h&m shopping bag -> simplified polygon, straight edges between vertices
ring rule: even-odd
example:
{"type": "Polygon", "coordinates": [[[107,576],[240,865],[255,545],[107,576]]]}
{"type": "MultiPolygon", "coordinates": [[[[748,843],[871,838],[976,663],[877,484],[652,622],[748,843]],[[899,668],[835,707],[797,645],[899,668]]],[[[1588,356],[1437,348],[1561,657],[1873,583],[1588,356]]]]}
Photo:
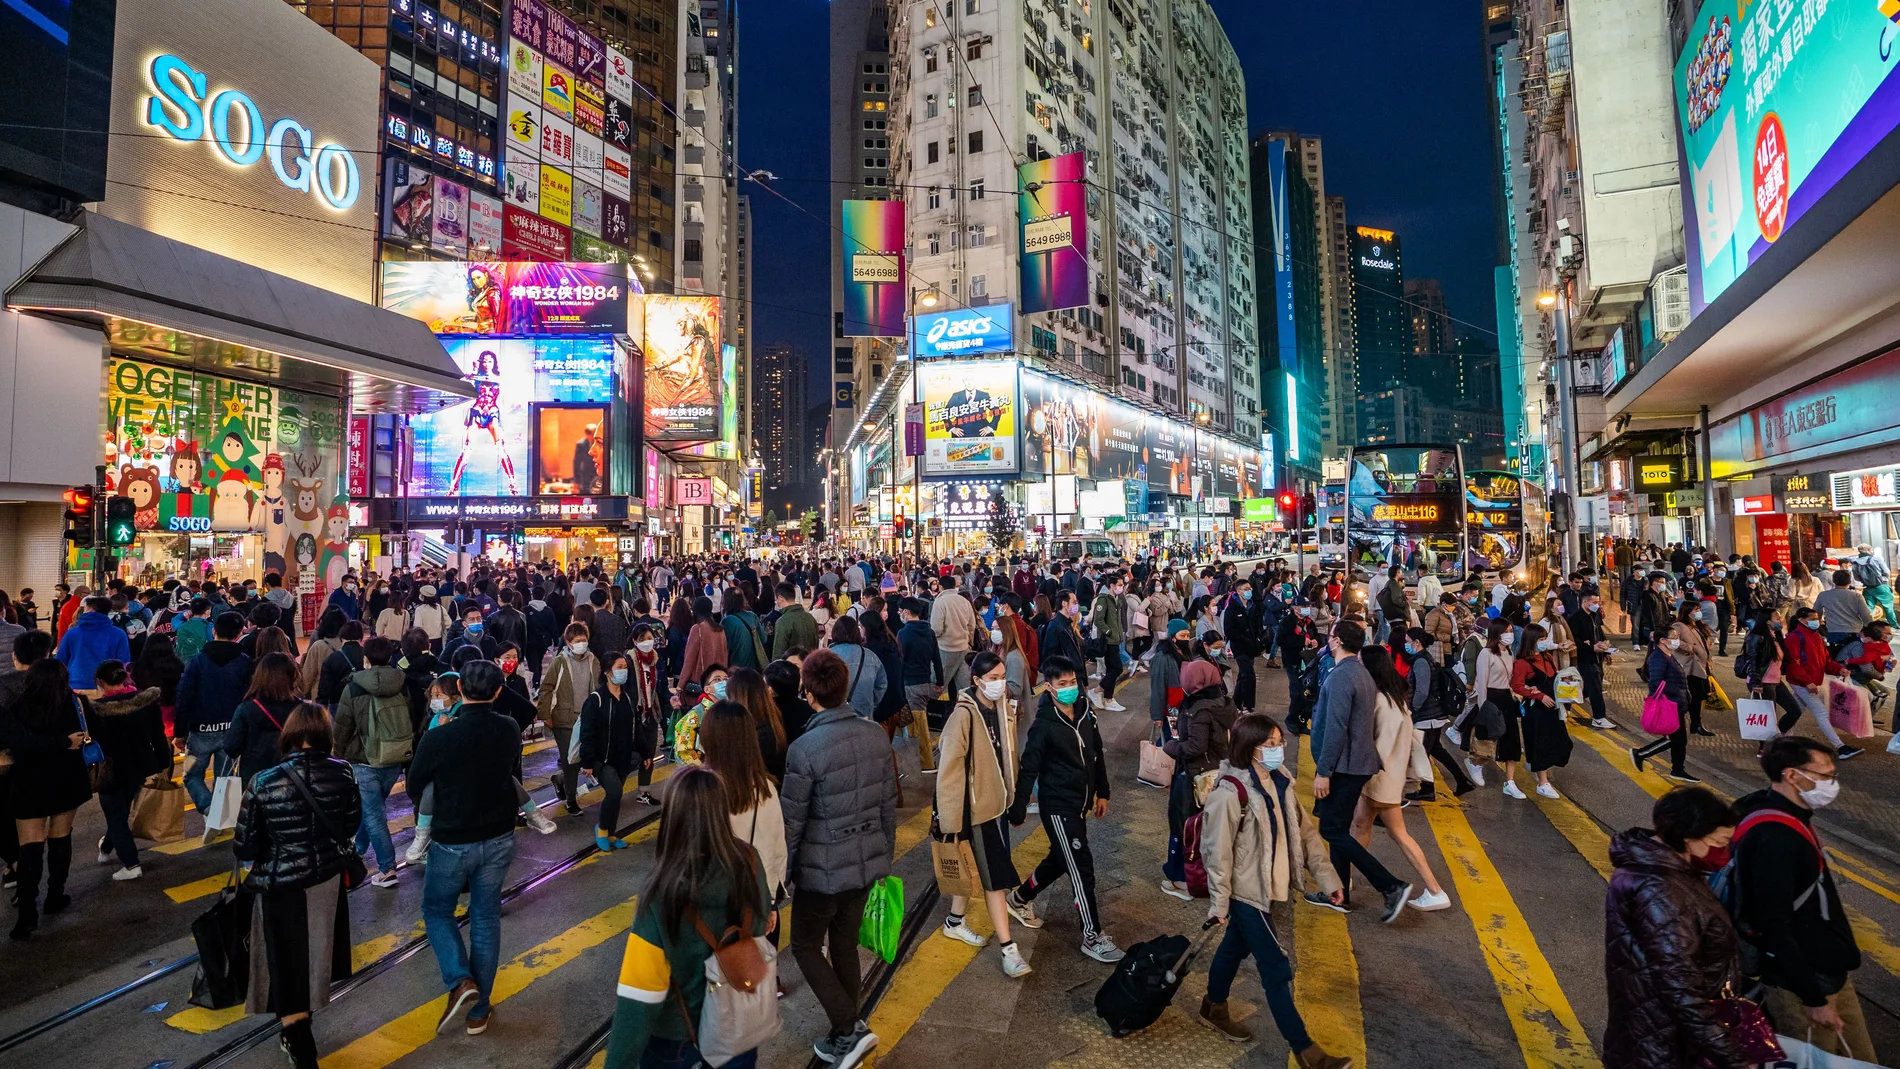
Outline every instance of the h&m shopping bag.
{"type": "Polygon", "coordinates": [[[218,833],[234,829],[238,818],[242,797],[242,780],[236,776],[218,776],[216,780],[211,804],[203,814],[205,821],[205,842],[211,841],[218,833]]]}
{"type": "Polygon", "coordinates": [[[1830,723],[1839,730],[1847,734],[1859,737],[1871,736],[1874,731],[1871,707],[1871,694],[1863,687],[1836,679],[1830,679],[1827,693],[1828,709],[1830,723]]]}
{"type": "Polygon", "coordinates": [[[1742,698],[1736,702],[1741,739],[1753,741],[1770,741],[1778,735],[1778,707],[1772,700],[1754,698],[1742,698]]]}
{"type": "Polygon", "coordinates": [[[1816,1048],[1809,1043],[1786,1035],[1777,1035],[1777,1041],[1785,1054],[1781,1060],[1761,1063],[1761,1069],[1877,1069],[1875,1063],[1859,1060],[1847,1055],[1830,1054],[1816,1048]]]}

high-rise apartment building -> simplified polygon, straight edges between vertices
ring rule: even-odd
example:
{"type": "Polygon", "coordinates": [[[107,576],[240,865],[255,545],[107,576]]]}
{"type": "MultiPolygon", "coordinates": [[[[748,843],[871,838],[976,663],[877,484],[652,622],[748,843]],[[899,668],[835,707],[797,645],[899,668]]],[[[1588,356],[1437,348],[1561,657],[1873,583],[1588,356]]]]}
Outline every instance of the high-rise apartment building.
{"type": "Polygon", "coordinates": [[[809,356],[804,348],[786,343],[772,343],[759,346],[756,352],[755,401],[760,411],[769,414],[759,425],[758,453],[763,466],[767,506],[782,512],[785,501],[806,502],[811,472],[810,428],[807,423],[809,403],[807,399],[809,356]]]}
{"type": "Polygon", "coordinates": [[[1464,390],[1461,364],[1458,358],[1452,322],[1441,283],[1434,278],[1405,280],[1403,287],[1404,308],[1411,342],[1407,373],[1407,384],[1418,386],[1434,403],[1450,406],[1457,403],[1464,390]]]}
{"type": "MultiPolygon", "coordinates": [[[[951,308],[1009,303],[1016,310],[1015,345],[1025,359],[1100,389],[1188,419],[1204,413],[1210,431],[1258,444],[1261,388],[1244,84],[1235,53],[1204,0],[1107,0],[1084,7],[1050,0],[900,0],[891,6],[888,154],[889,180],[908,203],[911,281],[951,308]],[[1018,168],[1027,162],[1080,152],[1087,195],[1088,303],[1078,307],[1021,315],[1018,168]]],[[[859,137],[865,99],[839,91],[840,40],[834,3],[834,174],[840,136],[859,137]]],[[[860,57],[852,80],[879,80],[863,74],[860,57]]]]}
{"type": "Polygon", "coordinates": [[[1355,397],[1383,391],[1389,383],[1409,384],[1408,369],[1412,352],[1412,332],[1404,301],[1403,269],[1399,238],[1392,230],[1353,225],[1350,237],[1350,260],[1356,376],[1355,397]]]}
{"type": "Polygon", "coordinates": [[[1333,298],[1330,346],[1327,363],[1329,409],[1335,436],[1334,444],[1325,451],[1328,457],[1343,456],[1345,448],[1361,442],[1357,420],[1358,379],[1355,328],[1355,293],[1351,251],[1352,247],[1343,196],[1329,194],[1325,199],[1325,222],[1323,231],[1329,250],[1333,298]]]}

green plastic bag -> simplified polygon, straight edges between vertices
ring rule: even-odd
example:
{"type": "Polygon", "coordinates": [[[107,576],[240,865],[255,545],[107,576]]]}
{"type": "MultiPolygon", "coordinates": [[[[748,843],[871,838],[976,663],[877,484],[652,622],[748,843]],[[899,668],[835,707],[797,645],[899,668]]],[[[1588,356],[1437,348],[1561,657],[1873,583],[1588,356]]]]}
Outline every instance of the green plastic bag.
{"type": "Polygon", "coordinates": [[[861,923],[859,937],[860,945],[873,951],[886,963],[895,963],[904,917],[904,888],[902,880],[895,876],[885,876],[871,887],[861,923]]]}

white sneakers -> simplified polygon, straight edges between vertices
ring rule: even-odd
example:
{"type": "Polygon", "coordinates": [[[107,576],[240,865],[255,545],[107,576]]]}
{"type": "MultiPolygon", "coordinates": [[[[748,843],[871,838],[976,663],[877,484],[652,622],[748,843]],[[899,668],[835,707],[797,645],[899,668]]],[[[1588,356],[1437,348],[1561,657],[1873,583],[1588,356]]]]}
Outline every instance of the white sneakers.
{"type": "Polygon", "coordinates": [[[1429,893],[1416,896],[1408,903],[1414,910],[1428,912],[1443,910],[1450,906],[1450,899],[1446,893],[1442,891],[1435,894],[1429,893]]]}
{"type": "Polygon", "coordinates": [[[1482,766],[1474,761],[1468,759],[1465,763],[1467,772],[1475,786],[1480,787],[1485,786],[1484,772],[1482,766]]]}
{"type": "Polygon", "coordinates": [[[1012,979],[1024,977],[1033,971],[1031,967],[1022,956],[1019,945],[1012,943],[1001,948],[1001,964],[1004,974],[1012,979]]]}
{"type": "Polygon", "coordinates": [[[538,833],[544,835],[552,835],[556,830],[556,824],[537,807],[525,815],[528,826],[538,833]]]}
{"type": "Polygon", "coordinates": [[[1461,746],[1463,741],[1459,731],[1456,727],[1446,726],[1444,733],[1444,738],[1454,746],[1461,746]]]}
{"type": "Polygon", "coordinates": [[[975,947],[984,947],[987,943],[987,937],[974,931],[965,923],[953,923],[947,918],[942,928],[942,934],[947,937],[958,940],[975,947]]]}
{"type": "Polygon", "coordinates": [[[127,881],[139,879],[142,875],[142,866],[135,865],[128,867],[123,867],[113,874],[111,878],[116,881],[127,881]]]}
{"type": "Polygon", "coordinates": [[[1562,797],[1557,790],[1551,785],[1547,783],[1542,783],[1536,789],[1536,793],[1544,797],[1551,799],[1558,799],[1562,797]]]}
{"type": "Polygon", "coordinates": [[[1591,727],[1597,729],[1610,729],[1616,726],[1613,722],[1606,718],[1595,718],[1590,723],[1591,727]]]}
{"type": "Polygon", "coordinates": [[[1514,781],[1506,781],[1502,788],[1503,794],[1507,797],[1523,800],[1527,797],[1515,783],[1514,781]]]}
{"type": "Polygon", "coordinates": [[[1186,884],[1163,879],[1160,883],[1160,889],[1166,894],[1184,901],[1192,902],[1193,898],[1186,884]]]}
{"type": "Polygon", "coordinates": [[[432,836],[431,828],[426,827],[416,827],[414,835],[404,854],[404,859],[411,864],[425,864],[432,836]]]}
{"type": "Polygon", "coordinates": [[[1091,688],[1088,692],[1088,697],[1091,703],[1097,706],[1106,708],[1109,700],[1103,694],[1099,688],[1091,688]]]}
{"type": "Polygon", "coordinates": [[[394,870],[373,873],[368,882],[373,886],[380,888],[395,888],[398,884],[398,873],[394,870]]]}
{"type": "Polygon", "coordinates": [[[1111,698],[1102,703],[1101,708],[1107,711],[1126,711],[1126,707],[1113,698],[1111,698]]]}

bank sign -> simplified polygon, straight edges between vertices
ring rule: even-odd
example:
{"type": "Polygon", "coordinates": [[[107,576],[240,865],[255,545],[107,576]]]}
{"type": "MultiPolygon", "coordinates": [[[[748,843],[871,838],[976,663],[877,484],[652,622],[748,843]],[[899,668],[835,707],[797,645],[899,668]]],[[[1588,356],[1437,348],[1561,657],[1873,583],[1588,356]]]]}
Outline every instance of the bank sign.
{"type": "Polygon", "coordinates": [[[1013,351],[1013,307],[1009,302],[978,308],[956,310],[913,317],[912,333],[916,357],[929,358],[1013,351]]]}
{"type": "Polygon", "coordinates": [[[1685,219],[1693,312],[1698,313],[1721,294],[1900,123],[1900,30],[1894,19],[1900,8],[1878,0],[1762,0],[1752,3],[1710,0],[1702,4],[1674,71],[1674,90],[1687,171],[1685,219]]]}

